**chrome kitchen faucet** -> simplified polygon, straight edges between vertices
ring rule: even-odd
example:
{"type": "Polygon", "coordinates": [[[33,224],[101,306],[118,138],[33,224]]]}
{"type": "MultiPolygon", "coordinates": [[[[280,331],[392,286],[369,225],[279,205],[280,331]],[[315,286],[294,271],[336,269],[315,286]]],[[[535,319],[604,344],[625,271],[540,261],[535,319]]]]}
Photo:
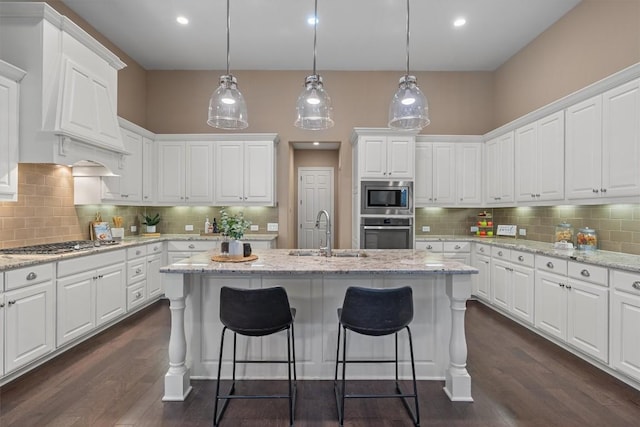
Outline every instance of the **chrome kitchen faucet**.
{"type": "Polygon", "coordinates": [[[317,217],[315,227],[318,228],[320,227],[320,221],[323,214],[326,216],[325,234],[326,236],[326,247],[320,247],[321,252],[324,252],[325,256],[330,257],[332,256],[331,245],[331,224],[330,217],[328,211],[323,209],[319,211],[317,217]]]}

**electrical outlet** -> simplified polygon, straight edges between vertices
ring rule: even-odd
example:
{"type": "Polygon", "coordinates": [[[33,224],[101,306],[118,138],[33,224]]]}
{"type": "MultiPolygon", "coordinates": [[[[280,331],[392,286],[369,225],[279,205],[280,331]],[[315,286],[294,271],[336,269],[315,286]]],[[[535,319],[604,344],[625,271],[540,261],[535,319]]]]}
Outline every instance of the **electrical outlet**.
{"type": "Polygon", "coordinates": [[[259,225],[251,225],[250,227],[250,231],[259,231],[259,225]]]}
{"type": "Polygon", "coordinates": [[[185,231],[192,231],[194,230],[193,225],[185,225],[185,231]]]}
{"type": "Polygon", "coordinates": [[[522,228],[520,229],[519,230],[519,235],[522,236],[526,236],[526,229],[522,228]]]}
{"type": "Polygon", "coordinates": [[[130,231],[133,233],[137,232],[137,226],[133,225],[130,227],[130,231]]]}
{"type": "Polygon", "coordinates": [[[267,226],[267,231],[278,231],[278,223],[268,223],[267,226]]]}
{"type": "Polygon", "coordinates": [[[430,226],[422,226],[422,232],[430,232],[430,226]]]}
{"type": "Polygon", "coordinates": [[[477,226],[471,226],[470,228],[470,232],[474,233],[479,231],[479,227],[477,226]]]}

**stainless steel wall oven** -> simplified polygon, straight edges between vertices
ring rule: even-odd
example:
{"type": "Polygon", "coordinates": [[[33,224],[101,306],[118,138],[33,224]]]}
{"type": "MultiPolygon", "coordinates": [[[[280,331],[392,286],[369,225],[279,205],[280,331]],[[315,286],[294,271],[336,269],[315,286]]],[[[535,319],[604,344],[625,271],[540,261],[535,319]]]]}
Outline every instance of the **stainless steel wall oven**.
{"type": "Polygon", "coordinates": [[[413,218],[375,217],[363,217],[360,222],[361,226],[360,237],[360,249],[412,249],[414,244],[413,227],[413,218]]]}

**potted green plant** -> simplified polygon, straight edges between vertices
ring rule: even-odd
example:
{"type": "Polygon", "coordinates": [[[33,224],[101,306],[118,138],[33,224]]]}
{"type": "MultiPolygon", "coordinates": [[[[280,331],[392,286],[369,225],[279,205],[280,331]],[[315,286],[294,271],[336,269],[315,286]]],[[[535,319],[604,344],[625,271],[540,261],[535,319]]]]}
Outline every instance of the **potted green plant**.
{"type": "Polygon", "coordinates": [[[229,255],[243,255],[243,246],[241,240],[244,235],[244,232],[250,227],[251,222],[245,219],[242,212],[240,212],[234,215],[229,214],[223,207],[220,212],[221,216],[219,226],[220,233],[227,238],[231,239],[229,242],[229,247],[228,251],[229,255]]]}
{"type": "Polygon", "coordinates": [[[160,221],[160,214],[156,213],[155,217],[151,217],[146,214],[142,214],[143,220],[144,218],[143,224],[145,224],[147,233],[155,233],[156,231],[156,226],[160,221]]]}

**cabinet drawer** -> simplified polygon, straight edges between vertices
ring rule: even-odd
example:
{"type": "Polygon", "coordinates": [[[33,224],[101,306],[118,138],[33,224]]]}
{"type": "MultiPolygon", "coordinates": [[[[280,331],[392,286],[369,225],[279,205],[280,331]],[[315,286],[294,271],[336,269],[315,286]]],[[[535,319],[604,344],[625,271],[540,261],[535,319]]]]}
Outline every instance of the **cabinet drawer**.
{"type": "Polygon", "coordinates": [[[99,254],[84,256],[58,262],[57,273],[58,278],[87,271],[104,267],[110,265],[124,262],[126,258],[126,252],[123,248],[122,250],[108,251],[99,254]]]}
{"type": "Polygon", "coordinates": [[[535,254],[531,253],[513,250],[510,254],[510,259],[512,263],[519,265],[523,265],[531,267],[534,267],[535,263],[535,254]]]}
{"type": "Polygon", "coordinates": [[[634,294],[640,296],[640,273],[634,273],[625,271],[617,270],[610,270],[610,278],[611,284],[615,289],[626,292],[634,294]]]}
{"type": "Polygon", "coordinates": [[[217,242],[211,241],[168,241],[168,250],[171,251],[182,251],[180,252],[188,251],[203,252],[215,248],[217,242]]]}
{"type": "Polygon", "coordinates": [[[417,242],[416,243],[416,249],[423,250],[425,250],[429,252],[438,253],[442,252],[443,248],[443,242],[435,241],[419,241],[417,242]]]}
{"type": "Polygon", "coordinates": [[[54,273],[53,263],[48,263],[44,264],[39,264],[8,271],[6,273],[6,291],[51,280],[53,279],[54,273]]]}
{"type": "Polygon", "coordinates": [[[589,282],[603,286],[608,286],[608,268],[597,266],[571,261],[568,262],[568,274],[570,277],[589,282]]]}
{"type": "Polygon", "coordinates": [[[146,258],[142,258],[127,262],[127,286],[146,278],[146,269],[147,263],[146,258]]]}
{"type": "Polygon", "coordinates": [[[129,248],[127,248],[127,259],[130,260],[146,256],[147,252],[147,246],[143,245],[139,246],[137,246],[129,248]]]}
{"type": "Polygon", "coordinates": [[[508,249],[506,249],[498,247],[492,247],[491,250],[491,257],[499,259],[510,260],[510,255],[511,251],[508,249]]]}
{"type": "Polygon", "coordinates": [[[491,252],[491,246],[489,245],[477,243],[475,245],[475,252],[482,255],[490,256],[491,252]]]}
{"type": "Polygon", "coordinates": [[[452,241],[454,242],[444,242],[443,252],[465,252],[467,253],[470,252],[471,243],[469,242],[458,242],[452,241]]]}
{"type": "Polygon", "coordinates": [[[567,262],[568,261],[556,258],[540,255],[535,255],[535,267],[540,270],[545,271],[551,272],[555,274],[562,275],[567,275],[567,262]]]}
{"type": "Polygon", "coordinates": [[[148,255],[161,254],[163,251],[163,243],[161,242],[157,242],[155,243],[151,243],[146,245],[147,256],[148,255]]]}
{"type": "Polygon", "coordinates": [[[127,288],[127,309],[128,311],[145,302],[146,298],[146,281],[142,281],[134,286],[127,288]]]}

